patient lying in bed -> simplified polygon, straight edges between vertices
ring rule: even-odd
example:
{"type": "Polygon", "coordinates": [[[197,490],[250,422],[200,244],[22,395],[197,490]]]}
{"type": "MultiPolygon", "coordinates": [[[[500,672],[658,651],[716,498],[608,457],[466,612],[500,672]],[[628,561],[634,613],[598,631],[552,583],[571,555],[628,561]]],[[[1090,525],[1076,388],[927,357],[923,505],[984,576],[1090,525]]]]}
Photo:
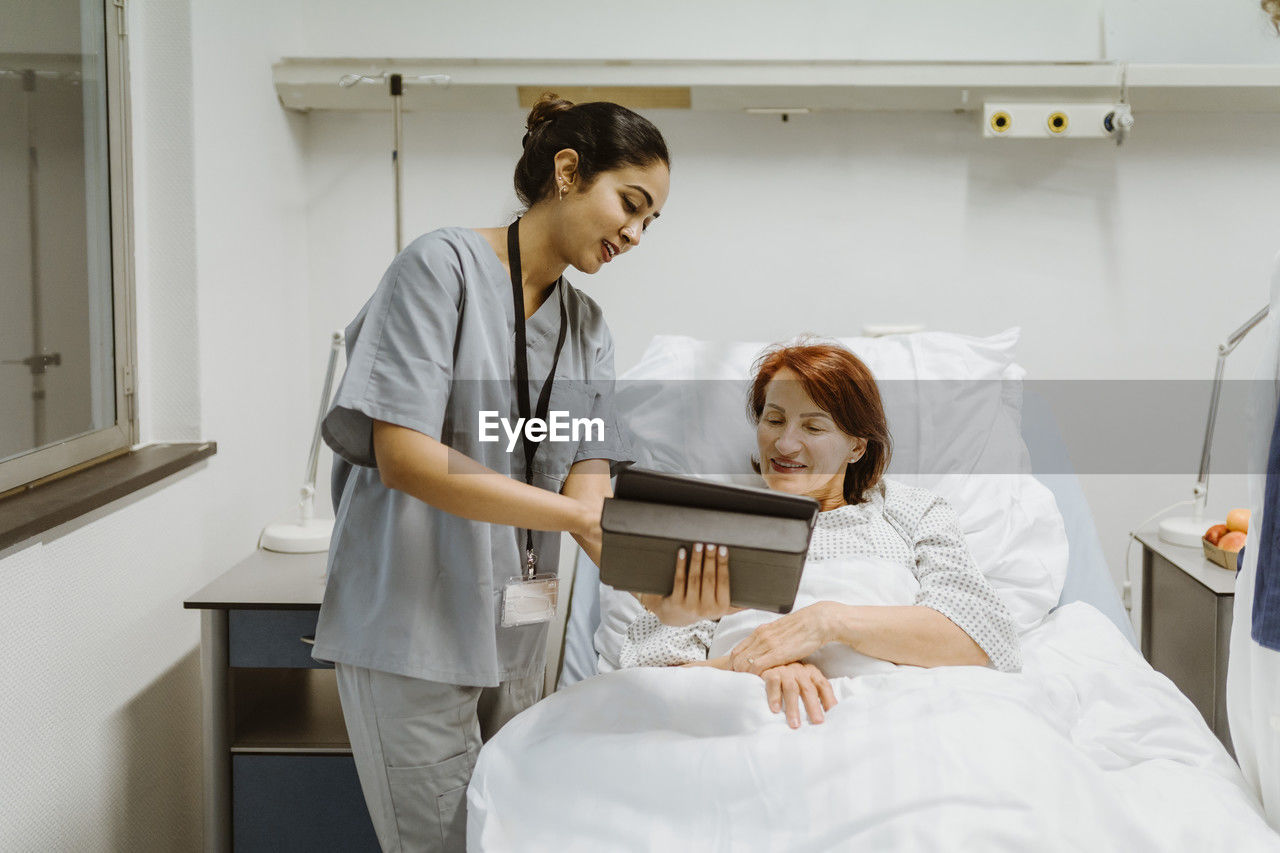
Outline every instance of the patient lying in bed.
{"type": "Polygon", "coordinates": [[[509,722],[481,751],[468,792],[468,843],[479,850],[562,851],[633,850],[1280,850],[1238,769],[1189,700],[1149,666],[1107,618],[1082,601],[1060,607],[1017,636],[1009,611],[977,570],[949,506],[931,493],[882,479],[889,445],[874,384],[846,354],[814,351],[791,375],[821,379],[789,382],[779,357],[765,358],[752,391],[762,471],[770,487],[814,496],[823,503],[795,611],[785,616],[731,610],[728,603],[729,555],[703,549],[686,555],[679,595],[642,599],[652,612],[633,621],[624,644],[627,667],[561,689],[509,722]],[[813,721],[839,700],[820,726],[798,726],[801,699],[813,721]],[[703,666],[661,668],[634,664],[691,662],[703,666]],[[787,684],[788,727],[777,717],[787,684]],[[759,701],[762,676],[776,713],[759,701]]]}
{"type": "Polygon", "coordinates": [[[1011,614],[974,563],[950,505],[932,492],[883,479],[891,445],[879,393],[868,368],[848,350],[832,345],[804,345],[772,349],[758,362],[750,395],[750,410],[757,425],[758,467],[769,488],[815,497],[821,506],[795,608],[786,617],[759,611],[736,611],[728,605],[729,554],[708,544],[678,558],[675,588],[670,596],[640,596],[648,611],[629,625],[619,658],[622,666],[705,665],[761,675],[772,710],[786,708],[791,726],[799,726],[798,706],[802,701],[814,723],[835,703],[827,678],[892,670],[895,666],[988,665],[1005,672],[1018,671],[1022,660],[1011,614]]]}

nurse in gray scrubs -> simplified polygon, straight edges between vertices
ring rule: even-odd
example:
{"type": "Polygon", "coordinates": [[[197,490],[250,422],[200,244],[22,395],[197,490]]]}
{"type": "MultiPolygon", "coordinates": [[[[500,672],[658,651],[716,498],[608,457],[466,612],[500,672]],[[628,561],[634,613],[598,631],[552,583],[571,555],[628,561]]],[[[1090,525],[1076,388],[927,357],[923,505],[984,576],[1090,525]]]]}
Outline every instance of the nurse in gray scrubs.
{"type": "Polygon", "coordinates": [[[509,228],[445,228],[417,238],[393,262],[373,295],[347,329],[348,365],[322,432],[336,455],[332,483],[337,515],[313,656],[335,663],[341,701],[364,795],[383,850],[459,850],[464,847],[466,789],[481,743],[541,696],[547,621],[533,621],[547,609],[561,531],[568,531],[593,558],[599,558],[601,510],[613,465],[630,459],[612,405],[613,343],[599,307],[561,277],[568,266],[590,275],[640,244],[642,232],[657,218],[669,191],[669,155],[659,130],[636,113],[609,102],[577,105],[546,94],[529,114],[523,154],[515,169],[515,190],[527,211],[509,228]],[[519,431],[519,419],[540,419],[552,429],[519,431]]]}

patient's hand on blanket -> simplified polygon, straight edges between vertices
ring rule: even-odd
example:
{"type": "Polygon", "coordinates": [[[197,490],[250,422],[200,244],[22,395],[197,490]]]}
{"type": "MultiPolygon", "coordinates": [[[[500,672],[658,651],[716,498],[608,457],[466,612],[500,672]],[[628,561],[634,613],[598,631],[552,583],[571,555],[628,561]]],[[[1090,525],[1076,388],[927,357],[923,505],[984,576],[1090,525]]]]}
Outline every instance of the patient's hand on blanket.
{"type": "Polygon", "coordinates": [[[776,713],[784,709],[789,726],[794,729],[800,726],[800,705],[802,701],[811,724],[821,724],[824,719],[823,711],[828,711],[838,703],[830,683],[817,666],[807,663],[794,662],[765,670],[761,677],[765,680],[766,696],[771,710],[776,713]]]}
{"type": "MultiPolygon", "coordinates": [[[[776,714],[785,708],[788,723],[793,729],[800,725],[800,704],[803,703],[812,724],[821,724],[824,719],[823,711],[828,711],[838,703],[829,681],[821,670],[812,663],[793,662],[763,670],[760,676],[765,682],[766,696],[770,709],[776,714]]],[[[683,667],[709,667],[724,670],[732,670],[729,656],[722,656],[708,660],[685,663],[683,667]]]]}
{"type": "Polygon", "coordinates": [[[729,560],[727,548],[698,542],[694,547],[691,561],[683,547],[678,551],[672,592],[666,596],[651,594],[636,594],[637,598],[646,609],[654,613],[663,624],[676,627],[690,625],[703,619],[717,620],[723,616],[741,610],[730,605],[729,560]]]}

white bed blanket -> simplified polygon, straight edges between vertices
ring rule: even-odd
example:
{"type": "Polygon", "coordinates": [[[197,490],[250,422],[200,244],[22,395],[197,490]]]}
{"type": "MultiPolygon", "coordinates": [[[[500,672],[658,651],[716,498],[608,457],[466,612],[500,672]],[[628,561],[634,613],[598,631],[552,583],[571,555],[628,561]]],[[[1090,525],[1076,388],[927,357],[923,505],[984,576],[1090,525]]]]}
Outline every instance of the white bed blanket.
{"type": "Polygon", "coordinates": [[[558,692],[514,719],[482,750],[468,793],[469,850],[676,850],[709,851],[943,850],[1232,851],[1280,849],[1280,839],[1266,825],[1237,768],[1193,707],[1168,680],[1150,668],[1104,616],[1080,602],[1058,610],[1024,638],[1024,672],[1010,675],[976,667],[910,668],[833,680],[839,703],[821,724],[791,729],[767,707],[760,678],[701,668],[635,669],[601,675],[558,692]]]}

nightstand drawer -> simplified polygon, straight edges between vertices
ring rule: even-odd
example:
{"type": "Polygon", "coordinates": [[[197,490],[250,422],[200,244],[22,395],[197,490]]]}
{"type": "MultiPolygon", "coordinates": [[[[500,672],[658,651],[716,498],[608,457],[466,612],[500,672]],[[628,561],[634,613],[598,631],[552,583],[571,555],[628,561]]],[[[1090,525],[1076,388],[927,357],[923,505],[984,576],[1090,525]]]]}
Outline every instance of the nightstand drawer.
{"type": "Polygon", "coordinates": [[[350,756],[239,754],[232,756],[233,792],[233,845],[236,853],[248,851],[314,851],[327,850],[377,853],[379,847],[359,784],[354,762],[350,756]]]}
{"type": "Polygon", "coordinates": [[[318,617],[319,610],[233,609],[228,611],[229,665],[233,667],[274,668],[331,668],[330,664],[319,663],[310,656],[318,617]]]}

